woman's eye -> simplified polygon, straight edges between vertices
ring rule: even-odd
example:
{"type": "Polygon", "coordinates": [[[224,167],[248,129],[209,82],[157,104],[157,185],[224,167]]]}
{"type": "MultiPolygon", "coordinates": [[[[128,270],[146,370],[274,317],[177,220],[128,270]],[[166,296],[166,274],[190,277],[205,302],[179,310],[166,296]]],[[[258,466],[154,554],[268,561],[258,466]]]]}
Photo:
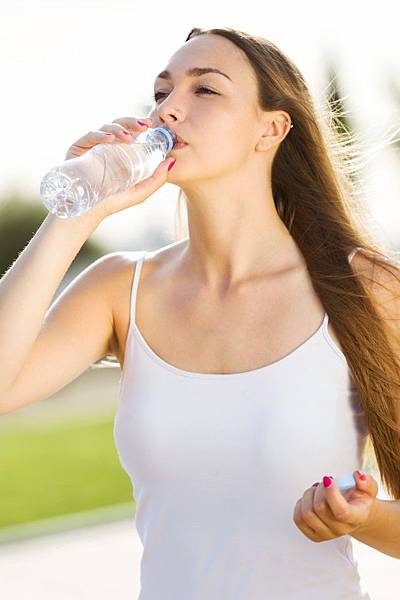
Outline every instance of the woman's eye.
{"type": "MultiPolygon", "coordinates": [[[[201,86],[202,87],[197,88],[196,92],[198,92],[208,94],[215,94],[217,93],[209,89],[201,86]]],[[[163,96],[166,96],[167,94],[163,92],[156,92],[153,94],[153,98],[156,103],[158,99],[163,96]]]]}

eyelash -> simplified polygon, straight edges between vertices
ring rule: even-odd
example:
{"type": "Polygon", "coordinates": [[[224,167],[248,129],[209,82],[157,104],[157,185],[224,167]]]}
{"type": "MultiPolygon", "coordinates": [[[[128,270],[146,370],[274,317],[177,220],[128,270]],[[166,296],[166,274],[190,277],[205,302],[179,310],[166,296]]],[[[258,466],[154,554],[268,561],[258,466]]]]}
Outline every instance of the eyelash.
{"type": "MultiPolygon", "coordinates": [[[[195,91],[203,90],[203,93],[206,93],[206,95],[211,94],[219,95],[217,93],[203,86],[201,86],[195,91]]],[[[156,103],[159,98],[161,96],[166,95],[166,93],[162,92],[156,92],[154,93],[153,94],[153,98],[156,103]]]]}

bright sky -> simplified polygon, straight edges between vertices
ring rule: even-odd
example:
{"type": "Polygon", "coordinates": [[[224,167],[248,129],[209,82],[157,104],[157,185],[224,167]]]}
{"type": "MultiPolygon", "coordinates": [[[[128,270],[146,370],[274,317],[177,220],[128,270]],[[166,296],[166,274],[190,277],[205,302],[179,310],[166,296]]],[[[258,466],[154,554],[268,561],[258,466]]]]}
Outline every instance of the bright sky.
{"type": "MultiPolygon", "coordinates": [[[[237,7],[232,2],[209,0],[193,3],[185,1],[138,3],[121,0],[57,0],[39,1],[3,0],[0,6],[0,56],[2,91],[0,103],[2,117],[0,151],[0,196],[11,188],[38,195],[41,178],[50,168],[62,162],[69,146],[86,132],[122,116],[145,117],[144,107],[150,104],[154,76],[162,69],[193,27],[232,27],[265,37],[280,47],[300,68],[314,96],[320,94],[327,83],[322,79],[325,57],[337,58],[340,78],[351,113],[364,137],[378,144],[389,127],[400,124],[399,109],[388,90],[389,81],[399,72],[400,46],[397,21],[393,16],[394,4],[386,0],[379,3],[338,1],[330,5],[321,1],[270,3],[249,0],[237,7]]],[[[113,215],[101,224],[95,234],[114,249],[122,246],[129,236],[130,248],[144,248],[146,232],[162,227],[172,242],[177,187],[167,183],[143,204],[113,215]]],[[[377,223],[378,232],[393,245],[400,244],[400,195],[399,160],[391,149],[380,152],[371,162],[368,171],[368,201],[377,223]]]]}

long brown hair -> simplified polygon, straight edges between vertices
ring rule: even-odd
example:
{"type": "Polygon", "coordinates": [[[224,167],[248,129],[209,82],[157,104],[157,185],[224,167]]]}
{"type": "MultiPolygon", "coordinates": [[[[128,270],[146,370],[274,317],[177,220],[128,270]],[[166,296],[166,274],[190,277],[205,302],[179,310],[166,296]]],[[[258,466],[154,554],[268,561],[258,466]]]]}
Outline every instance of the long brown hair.
{"type": "MultiPolygon", "coordinates": [[[[284,110],[288,112],[294,125],[279,146],[272,167],[272,191],[277,212],[295,240],[305,259],[314,288],[325,308],[343,349],[368,427],[365,459],[373,456],[378,466],[382,483],[389,497],[400,500],[400,346],[395,343],[396,333],[400,339],[400,328],[393,313],[387,312],[382,305],[400,288],[385,284],[399,282],[400,264],[396,256],[391,256],[373,236],[365,206],[361,204],[362,189],[358,177],[362,165],[360,147],[354,134],[343,130],[338,113],[327,103],[314,104],[301,72],[286,55],[268,40],[229,28],[207,29],[193,28],[185,41],[204,34],[215,34],[227,38],[244,52],[257,77],[259,106],[266,111],[284,110]],[[357,275],[348,262],[348,254],[356,246],[368,260],[369,268],[357,275]]],[[[187,237],[189,230],[182,227],[182,201],[186,195],[180,189],[177,214],[181,224],[176,238],[187,237]]]]}

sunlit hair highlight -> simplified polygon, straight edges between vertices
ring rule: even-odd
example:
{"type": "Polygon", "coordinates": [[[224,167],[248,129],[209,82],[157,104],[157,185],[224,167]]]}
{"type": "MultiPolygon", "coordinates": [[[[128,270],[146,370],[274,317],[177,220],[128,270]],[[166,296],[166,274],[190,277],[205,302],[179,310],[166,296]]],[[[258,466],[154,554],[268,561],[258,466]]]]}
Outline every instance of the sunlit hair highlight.
{"type": "MultiPolygon", "coordinates": [[[[363,467],[373,457],[378,466],[381,480],[390,498],[400,499],[400,307],[397,315],[387,311],[387,300],[391,300],[390,306],[399,305],[400,289],[400,262],[393,252],[386,251],[376,235],[376,225],[364,202],[361,173],[375,152],[353,133],[343,130],[342,115],[337,107],[322,98],[315,105],[299,68],[269,40],[229,28],[207,29],[193,28],[185,41],[207,34],[219,35],[229,40],[244,52],[257,77],[259,106],[266,111],[284,110],[288,113],[294,126],[279,145],[272,166],[272,191],[277,212],[295,240],[306,261],[313,286],[328,314],[346,357],[367,425],[367,441],[363,467]],[[356,275],[348,261],[348,254],[357,247],[371,267],[356,275]]],[[[176,240],[188,237],[186,195],[180,189],[177,206],[176,240]]],[[[383,140],[382,147],[393,139],[397,130],[383,140]]]]}

